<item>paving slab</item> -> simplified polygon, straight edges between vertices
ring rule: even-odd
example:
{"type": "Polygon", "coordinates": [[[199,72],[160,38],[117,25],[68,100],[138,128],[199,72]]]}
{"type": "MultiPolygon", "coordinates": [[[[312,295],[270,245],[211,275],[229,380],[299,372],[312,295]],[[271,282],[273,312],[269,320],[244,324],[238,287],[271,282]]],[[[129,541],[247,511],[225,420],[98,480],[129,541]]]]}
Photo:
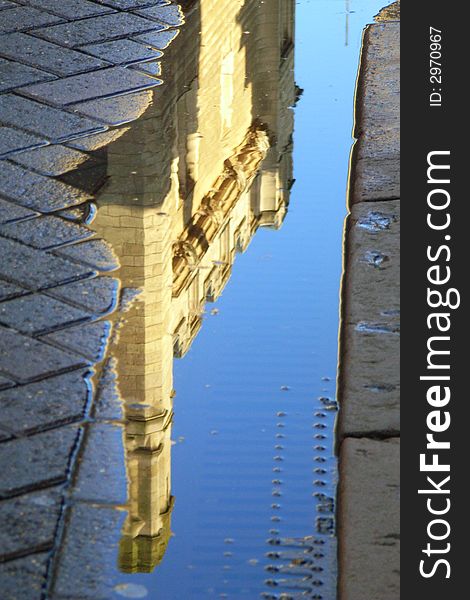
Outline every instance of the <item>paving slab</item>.
{"type": "Polygon", "coordinates": [[[129,39],[120,39],[107,42],[83,46],[80,49],[81,51],[109,62],[116,65],[123,65],[161,57],[163,53],[159,51],[129,39]]]}
{"type": "Polygon", "coordinates": [[[114,585],[122,579],[117,568],[116,558],[119,553],[119,546],[121,538],[121,531],[127,514],[123,511],[110,508],[98,507],[87,504],[78,504],[71,508],[66,525],[64,545],[62,551],[58,557],[56,568],[56,576],[50,596],[51,600],[74,600],[73,590],[80,590],[80,599],[85,600],[108,600],[116,596],[114,592],[114,585]],[[93,547],[93,554],[89,551],[93,547]]]}
{"type": "Polygon", "coordinates": [[[48,294],[83,308],[92,314],[97,315],[102,315],[110,313],[116,308],[119,289],[119,280],[109,277],[103,276],[71,283],[48,290],[48,294]]]}
{"type": "Polygon", "coordinates": [[[20,334],[4,327],[0,326],[0,355],[1,373],[19,383],[26,383],[44,377],[54,375],[66,370],[87,366],[87,361],[82,357],[66,352],[42,342],[20,334]]]}
{"type": "MultiPolygon", "coordinates": [[[[89,56],[71,49],[62,47],[52,43],[24,33],[12,33],[2,36],[2,43],[0,47],[0,55],[8,58],[59,76],[68,76],[109,66],[107,62],[98,58],[89,56]]],[[[58,3],[54,1],[57,6],[63,5],[58,3]]]]}
{"type": "Polygon", "coordinates": [[[119,67],[112,67],[104,70],[81,74],[44,84],[39,84],[19,89],[23,94],[58,106],[64,106],[76,104],[84,101],[147,89],[156,86],[157,82],[144,75],[119,67]]]}
{"type": "Polygon", "coordinates": [[[82,203],[93,198],[90,194],[59,181],[41,175],[9,162],[4,162],[0,171],[0,194],[25,207],[45,213],[52,212],[82,203]]]}
{"type": "Polygon", "coordinates": [[[81,103],[75,107],[76,112],[81,114],[90,116],[108,125],[115,126],[121,125],[137,119],[144,113],[151,104],[153,99],[153,90],[145,90],[143,92],[107,98],[81,103]]]}
{"type": "Polygon", "coordinates": [[[350,198],[352,204],[359,202],[372,202],[376,201],[396,199],[400,198],[400,161],[398,157],[393,158],[361,158],[354,161],[351,173],[350,198]]]}
{"type": "Polygon", "coordinates": [[[0,587],[2,591],[2,600],[41,600],[42,596],[42,587],[46,581],[47,565],[49,554],[44,552],[21,558],[4,563],[0,563],[0,587]]]}
{"type": "MultiPolygon", "coordinates": [[[[40,70],[20,63],[15,61],[0,58],[0,92],[5,92],[26,85],[44,81],[49,81],[55,79],[55,75],[50,74],[40,70]]],[[[7,11],[8,13],[12,11],[7,11]]]]}
{"type": "Polygon", "coordinates": [[[400,264],[400,201],[370,202],[355,204],[347,221],[345,253],[345,279],[343,284],[341,361],[339,391],[341,402],[338,431],[340,438],[351,435],[358,436],[374,435],[378,433],[392,435],[400,431],[400,381],[399,372],[400,350],[400,293],[399,286],[400,264]]]}
{"type": "Polygon", "coordinates": [[[161,76],[162,72],[161,62],[155,61],[146,61],[148,62],[139,63],[131,66],[128,68],[134,69],[138,71],[146,74],[153,77],[157,77],[161,76]]]}
{"type": "Polygon", "coordinates": [[[17,297],[29,293],[25,289],[15,284],[10,283],[2,280],[0,280],[0,302],[7,300],[11,298],[17,297]]]}
{"type": "Polygon", "coordinates": [[[87,239],[93,236],[94,232],[87,227],[51,215],[47,215],[42,217],[0,226],[0,236],[7,237],[21,242],[35,248],[44,249],[57,247],[65,244],[87,239]]]}
{"type": "Polygon", "coordinates": [[[80,223],[86,225],[91,224],[96,216],[97,209],[95,204],[91,202],[88,202],[81,205],[63,210],[57,212],[57,215],[61,217],[70,221],[80,223]]]}
{"type": "Polygon", "coordinates": [[[19,4],[35,7],[64,18],[74,20],[108,13],[113,11],[112,8],[102,5],[97,4],[89,0],[60,0],[60,3],[56,0],[17,0],[19,4]]]}
{"type": "Polygon", "coordinates": [[[158,5],[135,10],[135,13],[149,19],[153,19],[161,23],[171,26],[181,26],[184,22],[184,16],[180,6],[173,4],[167,4],[162,6],[158,5]]]}
{"type": "Polygon", "coordinates": [[[149,20],[130,13],[120,12],[95,17],[92,21],[85,20],[74,21],[46,27],[36,28],[34,31],[34,35],[67,47],[75,47],[132,35],[141,32],[161,29],[165,27],[149,20]]]}
{"type": "Polygon", "coordinates": [[[78,430],[75,425],[67,425],[52,430],[26,437],[16,439],[0,444],[0,468],[3,475],[0,484],[0,498],[5,498],[42,488],[53,486],[66,481],[68,473],[69,462],[77,440],[78,430]]]}
{"type": "Polygon", "coordinates": [[[0,392],[0,426],[17,435],[25,435],[56,426],[80,420],[84,415],[91,391],[89,369],[79,369],[74,371],[42,380],[37,382],[6,389],[0,392]]]}
{"type": "MultiPolygon", "coordinates": [[[[87,152],[95,151],[107,146],[118,139],[130,129],[129,127],[123,127],[114,129],[100,133],[79,138],[68,142],[67,146],[87,152]]],[[[82,105],[80,104],[73,108],[79,109],[82,105]]]]}
{"type": "Polygon", "coordinates": [[[15,152],[22,151],[43,145],[47,143],[46,141],[32,134],[21,131],[8,127],[0,126],[0,159],[15,152]]]}
{"type": "Polygon", "coordinates": [[[72,494],[73,500],[80,500],[89,502],[113,505],[126,505],[128,497],[128,486],[126,468],[126,461],[123,436],[124,432],[123,426],[97,423],[92,423],[87,426],[84,442],[84,448],[78,460],[78,475],[74,483],[72,494]]]}
{"type": "Polygon", "coordinates": [[[31,28],[60,22],[61,18],[46,12],[27,6],[17,6],[15,8],[11,8],[3,14],[0,24],[0,34],[31,29],[31,28]]]}
{"type": "Polygon", "coordinates": [[[341,600],[362,600],[366,599],[397,600],[400,596],[400,550],[399,487],[400,483],[399,464],[400,440],[396,439],[381,441],[365,439],[348,439],[342,442],[340,464],[339,511],[338,515],[341,541],[339,556],[339,592],[341,600]]]}
{"type": "Polygon", "coordinates": [[[2,375],[0,375],[0,390],[3,390],[14,386],[15,384],[16,383],[12,380],[2,375]]]}
{"type": "Polygon", "coordinates": [[[44,105],[26,98],[12,94],[2,94],[0,98],[0,111],[2,122],[7,125],[30,131],[44,137],[52,142],[56,143],[82,135],[104,131],[107,127],[88,118],[44,105]]]}
{"type": "Polygon", "coordinates": [[[112,271],[117,269],[120,265],[119,260],[110,243],[102,239],[93,239],[88,241],[83,242],[62,248],[54,251],[56,255],[64,257],[79,262],[87,264],[100,271],[112,271]]]}
{"type": "Polygon", "coordinates": [[[43,175],[51,177],[56,177],[68,172],[81,168],[87,169],[93,166],[100,164],[96,159],[87,154],[71,148],[59,144],[57,145],[50,145],[29,151],[25,151],[18,155],[11,157],[12,162],[19,164],[28,169],[36,171],[43,175]]]}
{"type": "Polygon", "coordinates": [[[83,356],[92,362],[97,363],[103,359],[106,349],[107,344],[111,331],[111,323],[108,321],[98,321],[98,322],[82,324],[59,331],[47,334],[41,338],[43,340],[75,353],[83,356]]]}
{"type": "Polygon", "coordinates": [[[12,8],[16,8],[17,6],[17,4],[10,0],[0,0],[0,10],[2,10],[12,8]]]}
{"type": "MultiPolygon", "coordinates": [[[[14,498],[0,501],[0,539],[1,543],[0,560],[11,559],[24,555],[43,551],[52,547],[61,506],[60,487],[55,487],[48,490],[33,492],[14,498]]],[[[0,584],[6,571],[0,570],[0,584]]],[[[0,452],[4,446],[0,444],[0,452]]],[[[4,596],[2,587],[2,600],[4,596]]],[[[0,561],[0,567],[4,566],[0,561]]]]}
{"type": "Polygon", "coordinates": [[[5,301],[0,304],[0,323],[18,331],[31,335],[39,335],[78,322],[88,320],[90,317],[89,313],[64,303],[54,298],[40,293],[36,293],[5,301]]]}
{"type": "Polygon", "coordinates": [[[117,9],[128,10],[151,5],[157,5],[166,4],[169,2],[166,0],[95,0],[101,4],[108,5],[117,9]]]}
{"type": "MultiPolygon", "coordinates": [[[[0,198],[0,225],[21,220],[27,218],[36,217],[38,213],[8,201],[4,199],[0,198]]],[[[4,164],[0,162],[0,168],[4,164]]]]}
{"type": "Polygon", "coordinates": [[[0,237],[0,255],[9,256],[8,261],[0,261],[0,277],[6,280],[19,285],[30,291],[37,291],[94,275],[96,271],[86,266],[71,262],[48,252],[42,252],[26,246],[16,241],[0,237]]]}
{"type": "Polygon", "coordinates": [[[179,33],[180,29],[170,29],[163,31],[159,31],[147,33],[142,35],[134,36],[134,39],[142,43],[149,44],[152,48],[163,50],[167,48],[176,37],[179,33]]]}

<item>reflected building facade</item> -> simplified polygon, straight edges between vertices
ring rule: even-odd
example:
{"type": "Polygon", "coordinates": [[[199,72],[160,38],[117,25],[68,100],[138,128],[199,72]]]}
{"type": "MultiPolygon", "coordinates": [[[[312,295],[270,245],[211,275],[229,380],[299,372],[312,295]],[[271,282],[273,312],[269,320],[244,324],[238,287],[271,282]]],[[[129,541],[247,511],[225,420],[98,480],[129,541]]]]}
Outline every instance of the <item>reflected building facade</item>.
{"type": "Polygon", "coordinates": [[[121,263],[119,275],[123,289],[141,290],[118,328],[118,339],[109,350],[116,361],[119,387],[126,415],[126,442],[129,482],[129,514],[121,543],[120,568],[126,572],[151,572],[162,559],[171,534],[171,429],[173,410],[173,357],[184,357],[201,327],[205,302],[217,300],[230,276],[236,253],[245,251],[258,227],[280,228],[285,217],[293,178],[292,157],[293,111],[297,93],[294,78],[294,0],[204,0],[183,3],[187,22],[163,58],[165,84],[148,96],[149,106],[139,120],[106,149],[108,181],[98,196],[99,209],[94,225],[99,235],[111,243],[121,263]]]}

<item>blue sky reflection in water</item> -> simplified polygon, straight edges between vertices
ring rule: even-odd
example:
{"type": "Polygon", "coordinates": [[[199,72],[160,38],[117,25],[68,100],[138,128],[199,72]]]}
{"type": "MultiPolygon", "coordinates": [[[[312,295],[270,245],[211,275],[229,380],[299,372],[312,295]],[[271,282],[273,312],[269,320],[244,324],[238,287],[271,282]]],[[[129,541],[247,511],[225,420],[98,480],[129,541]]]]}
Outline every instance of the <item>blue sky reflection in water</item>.
{"type": "MultiPolygon", "coordinates": [[[[173,534],[162,562],[151,575],[135,575],[132,580],[146,586],[152,599],[167,600],[218,598],[258,598],[260,594],[284,592],[283,574],[266,572],[266,567],[277,563],[265,554],[277,549],[266,542],[276,538],[301,538],[315,534],[315,479],[316,433],[317,396],[335,396],[339,291],[346,182],[351,139],[353,99],[362,30],[384,4],[373,0],[302,0],[297,3],[296,47],[296,82],[305,91],[295,111],[294,161],[295,183],[286,220],[279,231],[259,229],[246,252],[237,257],[230,280],[217,303],[207,305],[203,326],[185,358],[174,362],[175,411],[172,454],[173,534]],[[281,584],[270,589],[265,580],[281,584]]],[[[327,416],[325,452],[331,454],[333,414],[327,416]]],[[[328,568],[322,576],[324,598],[332,599],[328,568]]]]}

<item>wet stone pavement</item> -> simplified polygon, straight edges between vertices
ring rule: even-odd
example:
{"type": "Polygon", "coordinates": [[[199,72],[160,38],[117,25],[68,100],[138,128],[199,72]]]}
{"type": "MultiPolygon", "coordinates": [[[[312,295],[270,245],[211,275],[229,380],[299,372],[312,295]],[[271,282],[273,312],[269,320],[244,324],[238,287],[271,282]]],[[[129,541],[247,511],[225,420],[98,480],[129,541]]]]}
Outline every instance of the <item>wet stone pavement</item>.
{"type": "Polygon", "coordinates": [[[127,502],[121,407],[108,366],[96,369],[127,305],[119,299],[127,294],[113,274],[120,264],[111,247],[89,227],[95,215],[94,192],[105,182],[106,170],[98,150],[127,131],[122,125],[138,118],[150,104],[150,90],[161,84],[161,58],[184,21],[178,5],[162,0],[0,0],[0,285],[0,536],[0,583],[2,600],[77,599],[104,599],[112,596],[112,581],[98,581],[107,559],[115,561],[116,529],[121,530],[126,513],[117,509],[127,502]],[[86,560],[90,548],[101,561],[98,565],[86,560]]]}

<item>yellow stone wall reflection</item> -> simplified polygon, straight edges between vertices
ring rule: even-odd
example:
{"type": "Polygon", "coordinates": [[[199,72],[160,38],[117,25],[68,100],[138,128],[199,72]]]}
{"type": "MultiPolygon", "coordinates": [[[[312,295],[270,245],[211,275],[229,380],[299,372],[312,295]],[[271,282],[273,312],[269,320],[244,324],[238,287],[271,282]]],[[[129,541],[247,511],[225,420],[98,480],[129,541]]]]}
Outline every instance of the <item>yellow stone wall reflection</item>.
{"type": "Polygon", "coordinates": [[[151,571],[163,556],[170,535],[171,495],[171,431],[173,386],[172,369],[173,358],[185,355],[201,325],[205,302],[217,299],[229,277],[236,253],[246,249],[258,226],[280,227],[286,212],[292,180],[292,159],[293,105],[297,97],[294,79],[294,0],[202,0],[190,3],[184,28],[163,58],[166,83],[154,92],[153,102],[139,120],[107,149],[108,181],[98,200],[99,208],[95,226],[100,236],[111,242],[121,262],[120,276],[123,288],[139,288],[141,292],[119,330],[119,340],[111,350],[117,359],[119,387],[126,409],[130,509],[121,548],[120,567],[127,572],[151,571]]]}

